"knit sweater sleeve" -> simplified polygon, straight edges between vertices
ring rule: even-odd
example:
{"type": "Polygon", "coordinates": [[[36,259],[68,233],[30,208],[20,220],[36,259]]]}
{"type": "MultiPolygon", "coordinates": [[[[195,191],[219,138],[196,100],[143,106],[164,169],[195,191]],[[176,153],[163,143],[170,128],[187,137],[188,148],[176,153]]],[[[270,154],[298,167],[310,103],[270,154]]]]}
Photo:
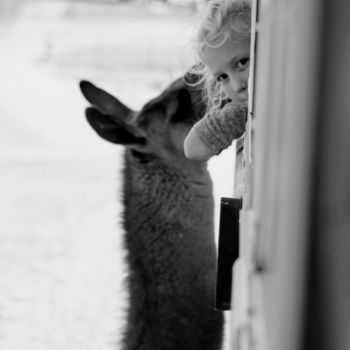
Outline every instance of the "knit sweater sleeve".
{"type": "Polygon", "coordinates": [[[198,122],[194,126],[195,131],[202,141],[214,154],[218,154],[224,149],[230,146],[234,140],[242,136],[245,131],[245,127],[247,114],[247,107],[241,104],[237,104],[230,102],[225,105],[220,111],[209,112],[198,122]]]}

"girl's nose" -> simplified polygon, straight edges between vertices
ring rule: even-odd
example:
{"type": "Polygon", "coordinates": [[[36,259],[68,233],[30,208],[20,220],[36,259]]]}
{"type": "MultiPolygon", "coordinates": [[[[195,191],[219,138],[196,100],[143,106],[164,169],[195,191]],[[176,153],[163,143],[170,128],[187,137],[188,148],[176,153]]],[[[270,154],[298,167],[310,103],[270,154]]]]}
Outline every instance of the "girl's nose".
{"type": "Polygon", "coordinates": [[[231,86],[232,90],[234,93],[238,98],[243,100],[248,99],[248,86],[247,79],[244,78],[246,77],[241,75],[243,74],[233,74],[231,78],[231,86]]]}
{"type": "Polygon", "coordinates": [[[242,94],[248,91],[248,87],[246,83],[242,84],[242,85],[238,87],[238,89],[237,93],[242,94]]]}
{"type": "Polygon", "coordinates": [[[237,100],[248,100],[248,88],[247,84],[243,83],[237,85],[232,87],[233,90],[235,95],[237,96],[235,97],[239,99],[237,100]]]}
{"type": "Polygon", "coordinates": [[[241,79],[239,79],[235,78],[237,79],[232,79],[232,86],[233,90],[236,94],[240,94],[245,92],[246,90],[247,92],[247,82],[241,79]]]}

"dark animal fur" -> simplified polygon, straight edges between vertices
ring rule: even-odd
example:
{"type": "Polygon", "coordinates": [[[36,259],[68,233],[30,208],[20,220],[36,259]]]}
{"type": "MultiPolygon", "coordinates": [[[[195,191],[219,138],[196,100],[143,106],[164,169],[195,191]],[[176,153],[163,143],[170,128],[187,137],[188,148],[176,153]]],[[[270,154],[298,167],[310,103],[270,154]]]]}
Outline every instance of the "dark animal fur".
{"type": "Polygon", "coordinates": [[[128,146],[125,153],[124,186],[124,213],[125,243],[129,268],[129,304],[126,329],[123,341],[123,350],[216,350],[221,349],[223,325],[223,314],[213,310],[216,261],[213,224],[213,209],[212,184],[205,163],[190,161],[183,156],[183,141],[193,123],[203,115],[204,107],[201,103],[200,91],[188,88],[182,79],[178,79],[159,96],[146,104],[140,112],[132,111],[112,96],[88,82],[81,82],[82,93],[94,107],[86,110],[87,120],[100,136],[112,142],[128,146]]]}

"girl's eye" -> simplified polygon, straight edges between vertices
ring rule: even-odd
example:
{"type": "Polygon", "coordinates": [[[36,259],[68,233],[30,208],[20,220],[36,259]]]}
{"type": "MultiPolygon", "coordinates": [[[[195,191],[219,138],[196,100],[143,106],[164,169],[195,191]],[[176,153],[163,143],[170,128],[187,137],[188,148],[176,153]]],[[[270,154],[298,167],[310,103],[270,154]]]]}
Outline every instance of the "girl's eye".
{"type": "Polygon", "coordinates": [[[245,57],[247,58],[244,58],[238,61],[237,63],[237,67],[238,69],[242,69],[246,68],[249,63],[249,59],[250,61],[249,57],[245,57]]]}
{"type": "Polygon", "coordinates": [[[226,80],[228,77],[228,75],[226,74],[222,74],[220,75],[215,79],[219,82],[222,82],[226,80]]]}

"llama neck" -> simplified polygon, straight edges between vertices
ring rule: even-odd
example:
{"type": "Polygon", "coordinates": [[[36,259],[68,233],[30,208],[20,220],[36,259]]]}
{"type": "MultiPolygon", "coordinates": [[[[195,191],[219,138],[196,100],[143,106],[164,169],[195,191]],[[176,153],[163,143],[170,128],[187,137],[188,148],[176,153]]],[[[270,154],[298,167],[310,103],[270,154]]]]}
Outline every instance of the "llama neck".
{"type": "Polygon", "coordinates": [[[183,223],[192,226],[204,221],[210,227],[212,226],[213,210],[212,185],[207,169],[198,167],[198,171],[185,173],[177,169],[171,168],[159,162],[152,160],[146,163],[142,162],[129,151],[126,151],[125,157],[124,184],[124,200],[125,214],[132,216],[142,212],[142,215],[156,216],[158,220],[164,219],[170,221],[182,220],[183,223]]]}

